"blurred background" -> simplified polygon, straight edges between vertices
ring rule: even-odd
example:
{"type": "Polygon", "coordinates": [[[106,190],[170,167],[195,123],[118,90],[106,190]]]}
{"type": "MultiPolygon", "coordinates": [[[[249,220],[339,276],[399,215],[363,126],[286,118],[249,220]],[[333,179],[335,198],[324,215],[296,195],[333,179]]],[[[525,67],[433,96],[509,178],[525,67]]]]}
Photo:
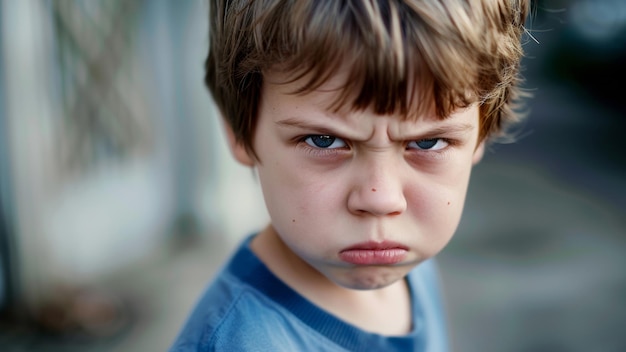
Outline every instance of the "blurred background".
{"type": "MultiPolygon", "coordinates": [[[[268,218],[252,172],[236,164],[228,153],[213,104],[203,84],[203,62],[207,47],[207,3],[202,0],[0,0],[0,351],[166,351],[204,287],[241,238],[262,226],[268,218]]],[[[455,352],[626,351],[626,173],[626,100],[621,96],[626,70],[626,2],[619,0],[541,0],[525,41],[524,86],[533,93],[528,118],[519,127],[515,143],[493,145],[473,173],[462,223],[451,244],[439,255],[455,352]]]]}

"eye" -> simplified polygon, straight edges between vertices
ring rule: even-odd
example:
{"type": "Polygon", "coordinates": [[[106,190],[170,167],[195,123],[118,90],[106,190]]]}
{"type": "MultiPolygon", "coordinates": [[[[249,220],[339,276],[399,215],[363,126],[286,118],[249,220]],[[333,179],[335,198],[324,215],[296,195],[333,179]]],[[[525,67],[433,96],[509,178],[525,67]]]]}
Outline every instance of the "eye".
{"type": "Polygon", "coordinates": [[[333,136],[327,135],[310,135],[303,140],[310,146],[315,148],[332,149],[345,147],[346,143],[341,139],[333,136]]]}
{"type": "Polygon", "coordinates": [[[408,144],[407,149],[431,150],[433,151],[442,149],[448,146],[449,144],[447,141],[441,138],[432,138],[428,139],[424,139],[417,141],[412,141],[408,144]]]}

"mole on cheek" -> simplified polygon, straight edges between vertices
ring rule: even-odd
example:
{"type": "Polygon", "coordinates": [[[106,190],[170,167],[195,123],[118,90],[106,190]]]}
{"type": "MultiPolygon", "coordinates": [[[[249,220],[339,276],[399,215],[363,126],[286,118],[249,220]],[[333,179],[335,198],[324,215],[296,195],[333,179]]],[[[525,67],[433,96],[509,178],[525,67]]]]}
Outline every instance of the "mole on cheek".
{"type": "Polygon", "coordinates": [[[374,188],[371,189],[372,192],[376,192],[376,189],[374,188]]]}
{"type": "Polygon", "coordinates": [[[295,223],[297,221],[294,219],[292,219],[292,222],[295,223]]]}
{"type": "Polygon", "coordinates": [[[448,205],[452,204],[448,201],[447,204],[448,205]]]}

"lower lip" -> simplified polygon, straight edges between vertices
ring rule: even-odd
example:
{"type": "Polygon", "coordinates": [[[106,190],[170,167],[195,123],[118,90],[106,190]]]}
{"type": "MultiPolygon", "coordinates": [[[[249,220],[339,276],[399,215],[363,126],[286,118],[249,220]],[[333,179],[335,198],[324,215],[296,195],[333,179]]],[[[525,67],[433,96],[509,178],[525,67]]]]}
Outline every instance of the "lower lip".
{"type": "Polygon", "coordinates": [[[406,249],[398,248],[390,248],[388,249],[353,249],[342,251],[339,255],[340,259],[345,262],[357,265],[387,265],[399,263],[405,258],[407,252],[406,249]]]}

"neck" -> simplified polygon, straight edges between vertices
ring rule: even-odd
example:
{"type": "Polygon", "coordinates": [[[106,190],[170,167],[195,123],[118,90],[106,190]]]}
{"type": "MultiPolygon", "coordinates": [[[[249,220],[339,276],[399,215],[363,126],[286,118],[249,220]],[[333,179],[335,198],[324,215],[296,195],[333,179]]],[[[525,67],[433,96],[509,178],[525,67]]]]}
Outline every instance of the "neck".
{"type": "Polygon", "coordinates": [[[295,254],[280,238],[271,225],[254,238],[251,244],[251,249],[268,268],[285,283],[301,295],[323,309],[343,320],[364,330],[385,335],[402,335],[408,333],[411,328],[411,305],[408,287],[404,279],[383,288],[372,290],[353,290],[338,285],[329,279],[295,254]]]}

